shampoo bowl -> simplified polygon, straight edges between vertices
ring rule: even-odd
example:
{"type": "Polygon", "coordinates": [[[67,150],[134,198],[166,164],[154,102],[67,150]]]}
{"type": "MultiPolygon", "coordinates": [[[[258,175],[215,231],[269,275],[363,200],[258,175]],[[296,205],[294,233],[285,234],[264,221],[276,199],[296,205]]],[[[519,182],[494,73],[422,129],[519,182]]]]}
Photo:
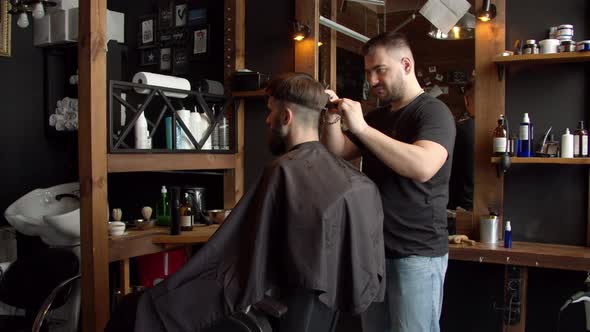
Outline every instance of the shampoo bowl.
{"type": "Polygon", "coordinates": [[[80,223],[79,200],[77,199],[79,192],[79,183],[69,183],[43,189],[36,189],[28,193],[20,198],[8,207],[5,212],[5,217],[9,223],[18,231],[26,235],[33,236],[39,236],[46,243],[52,246],[69,246],[79,244],[80,238],[80,223]]]}

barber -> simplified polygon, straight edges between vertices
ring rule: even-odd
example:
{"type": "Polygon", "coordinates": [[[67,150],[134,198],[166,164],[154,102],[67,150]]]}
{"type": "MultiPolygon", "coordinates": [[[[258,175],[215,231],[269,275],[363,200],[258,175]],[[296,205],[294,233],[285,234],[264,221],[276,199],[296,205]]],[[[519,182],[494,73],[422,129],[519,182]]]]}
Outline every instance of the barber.
{"type": "Polygon", "coordinates": [[[448,200],[448,188],[455,137],[455,123],[450,111],[442,102],[425,93],[420,86],[415,75],[415,62],[408,42],[402,34],[385,32],[369,40],[363,47],[366,77],[372,91],[384,105],[363,116],[360,102],[344,98],[339,99],[333,91],[328,90],[332,101],[338,104],[338,112],[326,111],[322,133],[322,141],[330,151],[348,160],[363,156],[363,170],[379,187],[385,216],[384,233],[386,259],[386,298],[384,303],[375,303],[363,318],[363,331],[390,331],[403,332],[438,331],[443,295],[443,286],[448,260],[448,238],[446,208],[448,200]],[[349,128],[345,133],[341,129],[341,121],[349,128]]]}

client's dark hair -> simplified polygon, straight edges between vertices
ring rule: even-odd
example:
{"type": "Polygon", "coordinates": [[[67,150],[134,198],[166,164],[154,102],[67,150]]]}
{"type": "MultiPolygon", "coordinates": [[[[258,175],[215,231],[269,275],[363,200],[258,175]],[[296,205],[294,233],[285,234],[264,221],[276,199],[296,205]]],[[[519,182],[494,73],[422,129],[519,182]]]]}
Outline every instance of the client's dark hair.
{"type": "Polygon", "coordinates": [[[310,75],[302,73],[285,73],[279,75],[272,80],[266,89],[266,93],[279,101],[292,103],[312,110],[321,111],[326,105],[330,98],[325,91],[324,87],[310,75]]]}

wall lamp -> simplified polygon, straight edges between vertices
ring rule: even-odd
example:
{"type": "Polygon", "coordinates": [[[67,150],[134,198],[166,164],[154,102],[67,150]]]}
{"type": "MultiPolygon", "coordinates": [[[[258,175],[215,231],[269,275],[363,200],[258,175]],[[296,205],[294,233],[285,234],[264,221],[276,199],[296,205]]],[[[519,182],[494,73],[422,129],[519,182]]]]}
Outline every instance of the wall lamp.
{"type": "Polygon", "coordinates": [[[490,0],[483,0],[483,2],[481,10],[477,12],[477,17],[480,21],[487,22],[495,18],[496,16],[496,6],[490,2],[492,1],[490,0]]]}
{"type": "Polygon", "coordinates": [[[302,23],[298,22],[294,22],[293,25],[293,39],[297,41],[301,41],[310,36],[311,32],[311,31],[310,27],[302,23]]]}
{"type": "Polygon", "coordinates": [[[10,8],[9,13],[18,17],[17,25],[22,28],[28,27],[29,25],[28,13],[30,12],[35,19],[42,19],[45,15],[45,8],[50,7],[56,6],[56,2],[52,1],[42,0],[10,0],[11,10],[10,8]]]}

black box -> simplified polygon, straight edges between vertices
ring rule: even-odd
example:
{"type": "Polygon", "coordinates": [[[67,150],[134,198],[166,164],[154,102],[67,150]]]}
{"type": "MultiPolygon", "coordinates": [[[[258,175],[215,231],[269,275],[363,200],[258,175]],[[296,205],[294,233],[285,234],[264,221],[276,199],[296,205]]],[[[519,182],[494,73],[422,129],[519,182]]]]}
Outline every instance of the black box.
{"type": "Polygon", "coordinates": [[[268,75],[257,72],[234,72],[232,79],[232,91],[253,91],[261,89],[265,87],[268,83],[269,79],[268,75]]]}

